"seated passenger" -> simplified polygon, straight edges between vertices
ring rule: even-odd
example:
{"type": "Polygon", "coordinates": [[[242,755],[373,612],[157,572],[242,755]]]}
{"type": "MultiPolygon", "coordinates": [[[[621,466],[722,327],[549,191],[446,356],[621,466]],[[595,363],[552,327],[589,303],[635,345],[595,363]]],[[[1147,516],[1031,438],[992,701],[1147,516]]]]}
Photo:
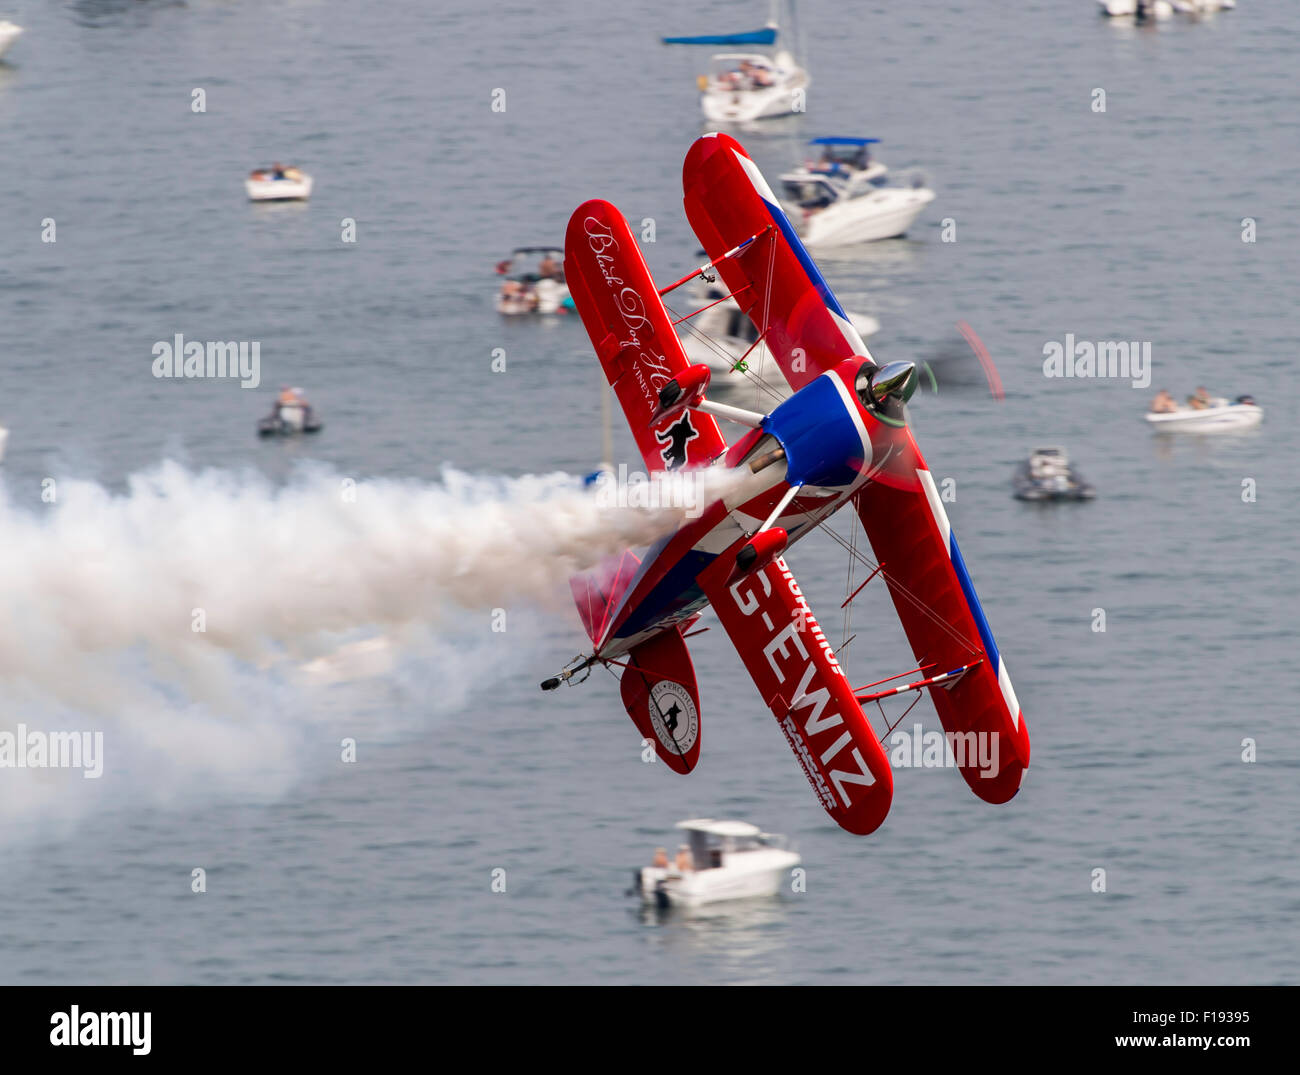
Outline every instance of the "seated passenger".
{"type": "Polygon", "coordinates": [[[652,863],[652,867],[665,869],[669,866],[666,849],[662,847],[657,847],[655,851],[652,863]]]}
{"type": "Polygon", "coordinates": [[[674,864],[676,869],[680,872],[691,872],[694,868],[691,853],[687,845],[679,845],[674,864]]]}
{"type": "Polygon", "coordinates": [[[1158,392],[1151,405],[1151,409],[1152,413],[1171,413],[1177,410],[1177,404],[1168,390],[1163,389],[1158,392]]]}

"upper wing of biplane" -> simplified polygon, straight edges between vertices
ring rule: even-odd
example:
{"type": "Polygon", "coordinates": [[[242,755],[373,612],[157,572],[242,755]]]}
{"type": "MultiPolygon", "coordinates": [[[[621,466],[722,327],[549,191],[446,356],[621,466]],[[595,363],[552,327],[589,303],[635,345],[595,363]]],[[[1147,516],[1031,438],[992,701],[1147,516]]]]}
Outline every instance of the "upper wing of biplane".
{"type": "Polygon", "coordinates": [[[633,234],[621,213],[607,201],[591,200],[576,209],[567,227],[564,264],[566,281],[610,385],[614,388],[649,472],[707,465],[727,448],[715,418],[693,410],[650,424],[659,404],[659,391],[690,365],[633,234]]]}
{"type": "MultiPolygon", "coordinates": [[[[978,796],[991,803],[1005,802],[1016,793],[1030,758],[1030,742],[1020,706],[958,546],[934,480],[908,428],[894,432],[895,452],[855,498],[857,510],[921,672],[927,679],[938,676],[944,680],[927,688],[950,741],[961,773],[978,796]],[[946,673],[961,670],[961,674],[944,679],[946,673]],[[963,751],[956,752],[958,734],[963,751]]],[[[868,702],[891,692],[858,697],[868,702]]]]}
{"type": "Polygon", "coordinates": [[[776,197],[743,147],[727,134],[715,133],[700,137],[690,149],[683,167],[684,205],[689,222],[734,299],[750,317],[793,391],[799,389],[842,361],[857,354],[871,358],[866,346],[804,247],[776,197]]]}

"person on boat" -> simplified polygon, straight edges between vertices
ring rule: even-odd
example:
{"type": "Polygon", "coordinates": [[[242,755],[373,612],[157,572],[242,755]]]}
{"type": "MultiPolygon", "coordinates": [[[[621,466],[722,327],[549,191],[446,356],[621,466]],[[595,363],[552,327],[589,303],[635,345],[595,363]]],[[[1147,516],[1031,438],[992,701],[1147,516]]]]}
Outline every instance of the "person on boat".
{"type": "Polygon", "coordinates": [[[539,278],[546,279],[559,279],[559,265],[548,252],[543,257],[538,267],[538,272],[539,278]]]}
{"type": "Polygon", "coordinates": [[[1199,410],[1209,409],[1213,405],[1207,389],[1203,386],[1198,386],[1194,394],[1188,398],[1188,404],[1192,409],[1199,410]]]}
{"type": "Polygon", "coordinates": [[[809,170],[818,173],[828,174],[837,171],[838,167],[838,163],[834,158],[831,147],[827,146],[823,152],[821,158],[816,162],[810,166],[809,170]]]}
{"type": "Polygon", "coordinates": [[[666,849],[658,846],[655,850],[652,866],[658,868],[667,869],[669,865],[667,856],[666,849]]]}
{"type": "Polygon", "coordinates": [[[312,409],[306,400],[303,388],[282,386],[273,409],[273,417],[280,419],[282,410],[287,407],[302,408],[304,422],[311,423],[312,409]]]}
{"type": "Polygon", "coordinates": [[[279,180],[285,178],[285,169],[278,161],[272,165],[272,175],[273,179],[279,180]]]}
{"type": "Polygon", "coordinates": [[[675,868],[680,872],[691,872],[694,868],[692,856],[688,846],[684,844],[679,846],[675,859],[675,868]]]}
{"type": "Polygon", "coordinates": [[[1166,389],[1162,389],[1157,394],[1152,403],[1151,408],[1152,413],[1171,413],[1177,410],[1177,404],[1170,392],[1166,389]]]}

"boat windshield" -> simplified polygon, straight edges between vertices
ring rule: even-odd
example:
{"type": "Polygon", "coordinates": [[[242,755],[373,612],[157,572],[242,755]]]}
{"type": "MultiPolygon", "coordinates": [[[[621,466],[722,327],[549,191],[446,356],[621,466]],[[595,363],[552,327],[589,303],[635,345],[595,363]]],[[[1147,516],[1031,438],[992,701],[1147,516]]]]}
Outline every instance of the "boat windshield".
{"type": "Polygon", "coordinates": [[[837,200],[838,195],[834,187],[822,180],[800,179],[786,179],[784,183],[786,197],[803,209],[813,209],[824,208],[837,200]]]}
{"type": "Polygon", "coordinates": [[[848,170],[853,171],[864,170],[870,165],[870,156],[866,146],[846,145],[826,145],[814,167],[818,170],[832,171],[837,170],[848,170]]]}

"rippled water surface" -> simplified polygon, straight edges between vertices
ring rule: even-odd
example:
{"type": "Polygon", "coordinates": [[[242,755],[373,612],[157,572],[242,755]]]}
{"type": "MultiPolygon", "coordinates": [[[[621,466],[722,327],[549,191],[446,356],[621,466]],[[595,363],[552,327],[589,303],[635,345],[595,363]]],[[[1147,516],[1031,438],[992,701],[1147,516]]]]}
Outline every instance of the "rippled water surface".
{"type": "MultiPolygon", "coordinates": [[[[165,796],[123,794],[56,826],[7,795],[0,980],[11,982],[1291,982],[1297,974],[1296,503],[1296,279],[1300,277],[1295,5],[1253,0],[1214,20],[1142,30],[1097,19],[1088,3],[925,3],[802,6],[811,87],[807,114],[738,136],[771,177],[815,134],[874,134],[890,166],[924,166],[938,195],[909,236],[821,261],[844,305],[879,318],[877,358],[920,358],[950,348],[964,319],[987,345],[1007,389],[1000,406],[979,391],[920,397],[912,417],[936,477],[956,479],[950,514],[1022,701],[1035,752],[1021,795],[1002,808],[981,804],[949,770],[900,770],[892,816],[875,836],[853,839],[826,820],[720,630],[691,642],[702,691],[704,756],[689,779],[644,764],[610,676],[546,697],[535,686],[584,642],[568,610],[526,612],[485,643],[486,613],[449,620],[394,674],[323,692],[266,691],[242,673],[250,713],[327,728],[274,786],[208,793],[202,770],[177,780],[164,750],[131,779],[176,786],[165,796]],[[808,873],[806,893],[696,917],[643,917],[622,890],[680,817],[741,816],[797,839],[808,873]],[[1154,439],[1140,416],[1155,387],[1183,395],[1201,382],[1226,395],[1253,392],[1268,413],[1258,432],[1213,439],[1154,439]],[[1152,341],[1152,386],[1043,377],[1043,344],[1066,337],[1152,341]],[[1037,443],[1063,443],[1100,492],[1094,504],[1038,507],[1010,498],[1011,469],[1037,443]],[[338,734],[359,738],[359,764],[338,764],[338,734]],[[190,893],[193,867],[208,870],[208,892],[190,893]],[[1258,242],[1242,243],[1242,218],[1257,220],[1258,242]]],[[[0,422],[11,430],[3,476],[13,510],[36,511],[46,474],[90,477],[114,488],[165,458],[283,477],[308,458],[349,474],[437,480],[445,464],[490,475],[589,468],[600,450],[596,362],[577,319],[505,321],[493,311],[493,265],[515,245],[560,241],[571,208],[596,195],[657,226],[651,268],[671,280],[699,260],[681,209],[680,160],[702,128],[692,82],[704,55],[660,47],[657,35],[757,25],[763,4],[627,4],[596,17],[590,4],[103,2],[28,3],[12,16],[29,31],[0,66],[0,422]],[[154,380],[150,347],[175,335],[261,341],[263,387],[154,380]],[[251,427],[281,383],[306,384],[328,425],[310,444],[258,443],[251,427]],[[316,176],[309,205],[252,206],[240,190],[248,168],[279,157],[316,176]],[[340,243],[342,219],[356,220],[358,243],[340,243]],[[39,241],[44,218],[57,221],[57,243],[39,241]],[[490,371],[493,348],[506,349],[507,373],[490,371]]],[[[889,601],[870,589],[857,605],[855,675],[866,682],[910,665],[889,601]]],[[[844,557],[818,535],[789,558],[814,608],[838,628],[844,557]]],[[[927,701],[912,716],[938,727],[927,701]]]]}

